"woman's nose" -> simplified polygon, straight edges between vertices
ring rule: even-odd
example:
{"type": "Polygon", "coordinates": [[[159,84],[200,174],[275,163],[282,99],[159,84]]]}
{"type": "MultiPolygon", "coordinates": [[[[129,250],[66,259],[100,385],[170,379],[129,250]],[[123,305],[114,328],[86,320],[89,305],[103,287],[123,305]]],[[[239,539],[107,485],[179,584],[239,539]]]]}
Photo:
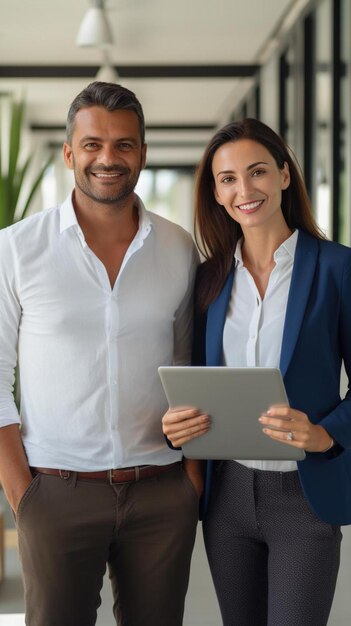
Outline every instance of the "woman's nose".
{"type": "Polygon", "coordinates": [[[240,195],[243,197],[247,196],[251,191],[252,189],[252,183],[251,179],[242,177],[238,182],[238,187],[240,195]]]}

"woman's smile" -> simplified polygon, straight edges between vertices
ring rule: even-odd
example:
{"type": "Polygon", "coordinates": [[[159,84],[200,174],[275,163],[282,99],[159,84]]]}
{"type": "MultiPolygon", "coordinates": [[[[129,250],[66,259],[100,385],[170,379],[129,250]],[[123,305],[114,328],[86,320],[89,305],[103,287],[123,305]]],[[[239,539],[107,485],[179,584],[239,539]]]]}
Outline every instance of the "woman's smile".
{"type": "Polygon", "coordinates": [[[253,201],[241,204],[236,205],[236,208],[241,211],[247,214],[256,212],[262,205],[264,201],[265,200],[259,200],[257,201],[253,201]]]}

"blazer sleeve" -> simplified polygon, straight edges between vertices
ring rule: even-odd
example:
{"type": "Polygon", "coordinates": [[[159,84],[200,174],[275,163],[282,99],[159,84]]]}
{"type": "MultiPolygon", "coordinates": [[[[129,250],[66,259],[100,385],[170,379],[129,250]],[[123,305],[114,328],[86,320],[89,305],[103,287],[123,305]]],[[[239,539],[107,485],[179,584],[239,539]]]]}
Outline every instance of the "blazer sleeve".
{"type": "MultiPolygon", "coordinates": [[[[344,448],[351,448],[351,391],[350,387],[351,373],[351,250],[348,258],[348,262],[345,264],[341,280],[341,291],[339,321],[339,339],[341,355],[343,360],[348,381],[348,388],[345,397],[336,408],[319,422],[337,442],[344,448]]],[[[335,323],[338,323],[336,318],[335,323]]]]}

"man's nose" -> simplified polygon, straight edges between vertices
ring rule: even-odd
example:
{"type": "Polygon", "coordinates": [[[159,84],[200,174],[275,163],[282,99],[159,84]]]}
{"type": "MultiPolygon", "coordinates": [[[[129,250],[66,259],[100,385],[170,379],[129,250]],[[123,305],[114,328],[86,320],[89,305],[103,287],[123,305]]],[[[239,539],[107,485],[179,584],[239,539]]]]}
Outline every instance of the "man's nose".
{"type": "Polygon", "coordinates": [[[102,149],[99,154],[99,162],[100,162],[106,165],[112,165],[116,163],[117,161],[117,151],[114,146],[110,145],[104,145],[102,149]]]}

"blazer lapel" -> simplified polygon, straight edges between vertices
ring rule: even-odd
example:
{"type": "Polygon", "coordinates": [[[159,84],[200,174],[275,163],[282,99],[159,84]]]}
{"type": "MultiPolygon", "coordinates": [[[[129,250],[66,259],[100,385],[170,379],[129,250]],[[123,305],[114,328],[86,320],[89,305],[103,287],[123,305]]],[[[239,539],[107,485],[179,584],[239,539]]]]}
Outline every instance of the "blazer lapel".
{"type": "MultiPolygon", "coordinates": [[[[280,363],[280,369],[284,378],[294,351],[307,305],[317,262],[319,249],[318,240],[300,230],[296,250],[294,264],[289,292],[283,335],[280,363]]],[[[221,292],[216,299],[210,306],[208,310],[206,333],[206,364],[210,366],[222,365],[223,330],[234,278],[235,268],[232,268],[221,292]]]]}
{"type": "Polygon", "coordinates": [[[303,231],[300,231],[297,244],[287,306],[283,335],[280,363],[280,369],[283,376],[285,376],[295,348],[309,297],[313,279],[315,272],[319,249],[318,240],[312,237],[303,231]]]}
{"type": "Polygon", "coordinates": [[[208,310],[206,332],[206,364],[209,366],[213,366],[222,365],[222,356],[223,332],[227,309],[229,304],[234,276],[234,266],[227,278],[222,290],[215,300],[210,306],[208,310]]]}

